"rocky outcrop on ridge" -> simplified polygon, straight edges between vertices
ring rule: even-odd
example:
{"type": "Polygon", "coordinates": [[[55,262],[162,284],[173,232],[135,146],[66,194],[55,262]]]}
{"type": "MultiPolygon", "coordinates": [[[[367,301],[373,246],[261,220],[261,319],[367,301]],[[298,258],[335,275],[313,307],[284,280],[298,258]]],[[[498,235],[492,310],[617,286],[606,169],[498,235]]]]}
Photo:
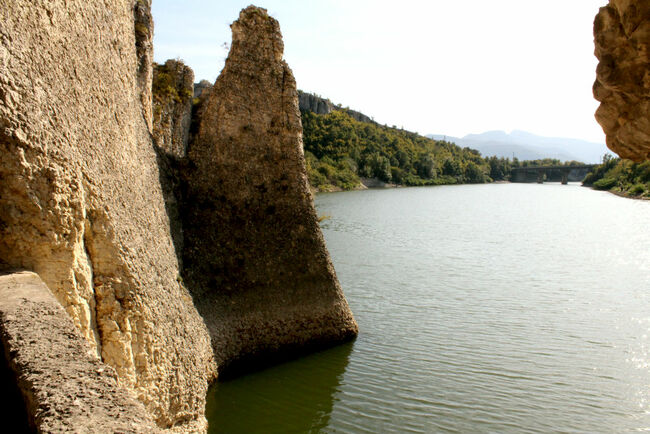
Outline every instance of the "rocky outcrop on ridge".
{"type": "MultiPolygon", "coordinates": [[[[0,353],[0,359],[10,359],[9,368],[13,373],[22,396],[28,398],[24,405],[27,412],[26,421],[14,420],[17,415],[9,414],[3,418],[3,428],[9,432],[20,432],[26,428],[25,423],[30,421],[38,432],[97,432],[152,433],[160,431],[139,401],[127,390],[119,385],[115,370],[100,361],[65,311],[38,276],[34,273],[20,272],[0,276],[0,342],[4,352],[0,353]]],[[[7,398],[7,389],[2,389],[3,399],[7,398]]]]}
{"type": "Polygon", "coordinates": [[[243,10],[232,26],[232,46],[224,68],[198,114],[198,129],[188,148],[187,191],[184,207],[184,260],[186,281],[211,334],[215,355],[220,369],[265,354],[342,341],[356,335],[357,327],[337,280],[319,228],[307,179],[301,138],[302,133],[296,86],[291,70],[282,59],[283,43],[278,22],[263,9],[250,6],[243,10]]]}
{"type": "Polygon", "coordinates": [[[180,426],[192,431],[205,429],[204,407],[208,382],[216,373],[208,332],[182,282],[171,236],[151,134],[149,61],[152,32],[147,1],[61,1],[42,2],[0,0],[0,215],[0,267],[32,270],[41,277],[98,356],[118,373],[119,383],[134,393],[160,427],[180,426]]]}
{"type": "Polygon", "coordinates": [[[304,111],[308,111],[312,112],[316,114],[325,115],[330,113],[336,109],[336,106],[328,99],[323,98],[313,94],[300,91],[298,91],[299,101],[299,109],[304,111]]]}
{"type": "Polygon", "coordinates": [[[610,0],[608,5],[601,8],[594,22],[595,54],[599,60],[596,80],[593,87],[594,96],[601,103],[596,113],[596,118],[604,130],[608,147],[624,158],[639,161],[650,159],[650,2],[643,0],[610,0]]]}
{"type": "Polygon", "coordinates": [[[330,100],[319,96],[298,90],[299,102],[299,109],[302,111],[309,111],[317,114],[324,115],[328,114],[335,110],[342,110],[349,114],[354,119],[361,122],[374,123],[372,119],[362,113],[352,110],[344,108],[342,106],[333,104],[330,100]]]}

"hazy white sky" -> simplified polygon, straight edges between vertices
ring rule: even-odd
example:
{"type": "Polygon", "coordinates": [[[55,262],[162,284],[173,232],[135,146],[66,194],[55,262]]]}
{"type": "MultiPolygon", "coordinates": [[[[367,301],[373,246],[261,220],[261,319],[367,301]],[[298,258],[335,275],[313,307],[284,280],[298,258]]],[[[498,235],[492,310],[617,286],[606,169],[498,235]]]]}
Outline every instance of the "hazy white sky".
{"type": "MultiPolygon", "coordinates": [[[[559,136],[604,142],[604,134],[592,115],[598,106],[591,93],[597,62],[593,54],[592,23],[598,9],[608,0],[420,0],[259,0],[254,4],[265,8],[280,22],[285,44],[285,58],[293,71],[300,89],[318,94],[373,117],[377,121],[425,134],[432,133],[460,136],[487,131],[520,129],[547,136],[559,136]]],[[[227,52],[222,46],[231,40],[229,25],[252,0],[153,0],[155,60],[161,62],[169,58],[181,58],[195,71],[196,80],[207,79],[213,82],[222,68],[227,52]]]]}

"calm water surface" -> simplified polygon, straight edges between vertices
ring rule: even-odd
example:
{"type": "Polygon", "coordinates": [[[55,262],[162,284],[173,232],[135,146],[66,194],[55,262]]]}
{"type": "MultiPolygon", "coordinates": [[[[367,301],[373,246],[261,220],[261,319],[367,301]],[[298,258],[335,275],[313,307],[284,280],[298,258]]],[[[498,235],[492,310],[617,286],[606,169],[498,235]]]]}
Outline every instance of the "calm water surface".
{"type": "Polygon", "coordinates": [[[650,430],[650,203],[622,198],[573,185],[502,184],[362,191],[319,195],[316,199],[318,214],[332,216],[321,224],[336,270],[362,332],[355,342],[233,380],[220,383],[208,394],[209,432],[560,432],[625,432],[650,430]]]}

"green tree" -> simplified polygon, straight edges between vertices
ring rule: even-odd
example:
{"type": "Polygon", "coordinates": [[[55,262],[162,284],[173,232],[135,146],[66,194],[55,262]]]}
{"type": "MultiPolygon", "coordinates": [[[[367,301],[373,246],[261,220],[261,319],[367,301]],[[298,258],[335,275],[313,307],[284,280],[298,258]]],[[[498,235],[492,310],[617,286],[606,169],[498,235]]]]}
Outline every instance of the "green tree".
{"type": "Polygon", "coordinates": [[[430,154],[421,154],[418,158],[417,162],[414,165],[417,175],[421,178],[426,179],[430,179],[436,177],[436,164],[432,155],[430,154]]]}
{"type": "Polygon", "coordinates": [[[467,182],[472,183],[482,183],[486,181],[486,177],[481,168],[481,167],[472,161],[469,161],[466,166],[464,175],[467,182]]]}

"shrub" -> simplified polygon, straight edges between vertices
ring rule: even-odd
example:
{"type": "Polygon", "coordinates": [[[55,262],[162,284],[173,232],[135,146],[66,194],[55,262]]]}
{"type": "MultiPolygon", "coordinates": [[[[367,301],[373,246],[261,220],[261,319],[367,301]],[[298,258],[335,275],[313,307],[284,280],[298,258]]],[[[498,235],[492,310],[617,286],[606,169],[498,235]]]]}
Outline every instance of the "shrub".
{"type": "Polygon", "coordinates": [[[642,195],[645,191],[645,186],[642,184],[635,184],[630,188],[629,193],[633,195],[642,195]]]}
{"type": "Polygon", "coordinates": [[[613,188],[617,183],[616,179],[612,178],[603,178],[593,183],[593,187],[598,190],[609,190],[613,188]]]}
{"type": "Polygon", "coordinates": [[[315,188],[318,188],[323,185],[328,184],[328,178],[315,169],[312,169],[308,170],[308,176],[310,184],[315,188]]]}
{"type": "Polygon", "coordinates": [[[328,164],[321,161],[321,163],[318,168],[317,170],[323,175],[328,178],[330,178],[334,176],[336,172],[336,169],[332,166],[328,164]]]}

